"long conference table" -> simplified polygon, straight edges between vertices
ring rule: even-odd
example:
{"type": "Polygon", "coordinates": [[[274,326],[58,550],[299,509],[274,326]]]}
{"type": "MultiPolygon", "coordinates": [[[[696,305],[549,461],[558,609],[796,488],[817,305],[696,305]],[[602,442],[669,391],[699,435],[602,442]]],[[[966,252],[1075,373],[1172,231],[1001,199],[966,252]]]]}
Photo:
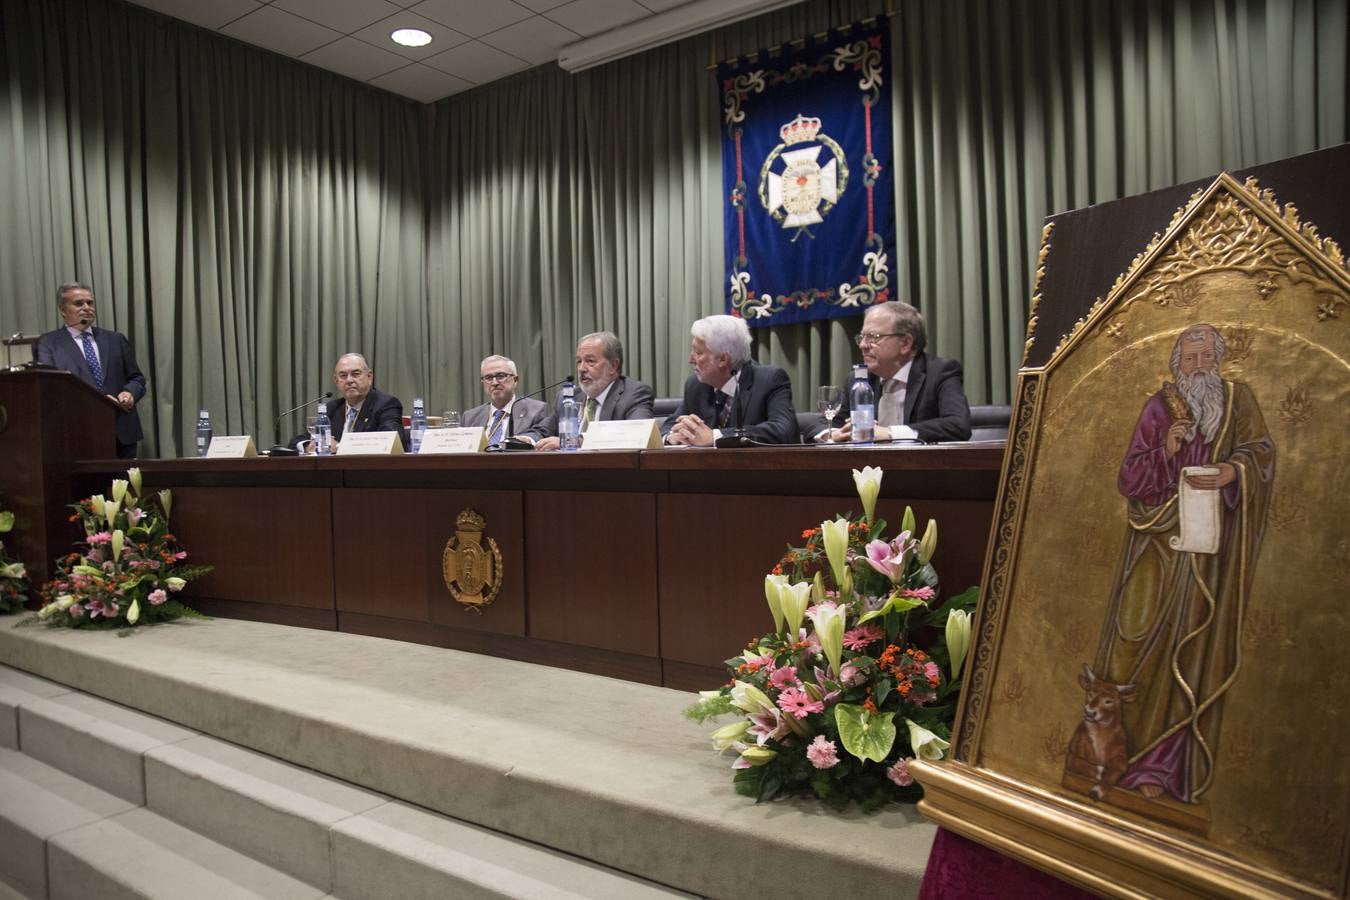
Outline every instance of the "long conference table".
{"type": "MultiPolygon", "coordinates": [[[[838,513],[861,512],[850,470],[872,464],[885,470],[878,510],[894,536],[906,504],[913,504],[921,528],[929,517],[939,520],[939,546],[934,560],[946,595],[980,582],[1004,458],[1003,442],[923,446],[806,447],[371,457],[140,460],[146,489],[173,489],[172,529],[195,562],[214,564],[214,571],[189,585],[185,598],[203,613],[371,635],[513,658],[683,689],[710,688],[725,680],[721,663],[771,627],[762,581],[789,545],[802,546],[801,532],[838,513]],[[486,523],[480,546],[500,552],[500,577],[493,603],[475,609],[455,601],[444,574],[447,543],[459,547],[456,519],[471,509],[486,523]]],[[[122,464],[100,460],[75,462],[72,474],[81,495],[104,490],[122,464]]]]}

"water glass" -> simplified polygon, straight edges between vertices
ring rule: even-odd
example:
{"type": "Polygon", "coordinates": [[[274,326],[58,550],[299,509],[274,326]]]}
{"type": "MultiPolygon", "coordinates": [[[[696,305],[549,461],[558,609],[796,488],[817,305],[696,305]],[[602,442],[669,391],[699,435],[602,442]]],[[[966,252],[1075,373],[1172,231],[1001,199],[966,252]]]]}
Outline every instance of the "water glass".
{"type": "MultiPolygon", "coordinates": [[[[817,389],[817,409],[824,417],[828,426],[833,429],[832,422],[843,406],[843,390],[837,386],[822,386],[817,389]]],[[[832,436],[827,436],[826,442],[832,442],[832,436]]]]}
{"type": "Polygon", "coordinates": [[[461,426],[460,413],[456,410],[447,410],[442,413],[442,426],[446,428],[456,428],[461,426]]]}

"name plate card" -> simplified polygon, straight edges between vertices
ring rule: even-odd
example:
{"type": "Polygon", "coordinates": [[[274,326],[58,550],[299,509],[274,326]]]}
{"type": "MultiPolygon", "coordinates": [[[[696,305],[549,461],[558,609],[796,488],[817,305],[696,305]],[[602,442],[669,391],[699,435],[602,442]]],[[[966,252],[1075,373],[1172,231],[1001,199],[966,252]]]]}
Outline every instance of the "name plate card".
{"type": "Polygon", "coordinates": [[[231,459],[256,457],[257,454],[253,439],[249,434],[239,436],[221,436],[213,437],[207,451],[206,459],[231,459]]]}
{"type": "Polygon", "coordinates": [[[379,431],[377,432],[359,432],[345,433],[338,446],[337,455],[342,456],[367,455],[392,455],[404,453],[399,433],[395,431],[379,431]]]}
{"type": "Polygon", "coordinates": [[[657,418],[647,419],[600,421],[592,422],[583,435],[582,450],[630,450],[657,449],[663,446],[657,418]]]}
{"type": "Polygon", "coordinates": [[[466,426],[462,427],[441,428],[425,432],[418,455],[435,454],[470,453],[482,452],[486,445],[486,428],[466,426]]]}

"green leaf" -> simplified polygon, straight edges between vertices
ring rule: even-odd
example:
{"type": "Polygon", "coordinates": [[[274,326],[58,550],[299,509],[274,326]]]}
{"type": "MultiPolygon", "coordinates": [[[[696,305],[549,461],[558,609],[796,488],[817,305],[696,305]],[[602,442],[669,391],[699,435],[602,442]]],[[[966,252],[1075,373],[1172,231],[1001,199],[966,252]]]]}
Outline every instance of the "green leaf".
{"type": "Polygon", "coordinates": [[[874,689],[874,703],[879,707],[882,705],[892,689],[894,682],[890,677],[877,679],[874,689]]]}
{"type": "Polygon", "coordinates": [[[894,743],[896,735],[893,712],[880,712],[874,715],[868,712],[864,707],[842,703],[835,706],[840,739],[845,749],[858,759],[869,759],[879,763],[884,762],[894,743]]]}

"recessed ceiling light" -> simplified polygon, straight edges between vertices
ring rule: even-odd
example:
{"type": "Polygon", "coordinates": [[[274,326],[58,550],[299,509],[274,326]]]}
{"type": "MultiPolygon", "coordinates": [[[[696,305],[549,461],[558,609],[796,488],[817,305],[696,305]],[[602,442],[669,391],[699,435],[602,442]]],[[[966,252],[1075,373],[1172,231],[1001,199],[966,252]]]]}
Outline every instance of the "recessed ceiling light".
{"type": "Polygon", "coordinates": [[[420,47],[429,44],[432,40],[431,34],[423,30],[412,28],[403,28],[392,31],[389,37],[396,43],[410,47],[420,47]]]}

